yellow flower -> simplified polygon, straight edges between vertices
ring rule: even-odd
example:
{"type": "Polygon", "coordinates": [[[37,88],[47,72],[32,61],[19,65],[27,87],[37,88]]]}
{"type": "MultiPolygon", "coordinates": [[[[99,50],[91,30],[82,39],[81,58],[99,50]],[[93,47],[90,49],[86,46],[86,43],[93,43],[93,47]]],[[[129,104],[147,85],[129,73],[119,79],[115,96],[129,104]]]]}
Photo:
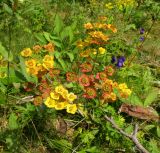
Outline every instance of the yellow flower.
{"type": "Polygon", "coordinates": [[[43,62],[48,62],[53,61],[54,57],[49,55],[45,55],[44,59],[43,57],[43,62]]]}
{"type": "Polygon", "coordinates": [[[130,89],[126,89],[122,90],[123,93],[129,96],[132,92],[130,89]]]}
{"type": "Polygon", "coordinates": [[[103,16],[99,16],[98,19],[102,21],[106,21],[107,19],[107,17],[103,16]]]}
{"type": "Polygon", "coordinates": [[[77,97],[74,93],[70,93],[67,95],[67,99],[71,102],[73,102],[77,97]]]}
{"type": "Polygon", "coordinates": [[[61,96],[65,99],[67,99],[68,92],[69,91],[65,89],[61,92],[61,96]]]}
{"type": "Polygon", "coordinates": [[[93,29],[93,25],[90,23],[86,23],[85,25],[84,23],[84,28],[87,29],[93,29]]]}
{"type": "Polygon", "coordinates": [[[101,47],[99,47],[99,52],[100,54],[104,54],[106,51],[106,49],[101,47]]]}
{"type": "Polygon", "coordinates": [[[44,104],[48,107],[50,108],[54,108],[56,104],[56,101],[52,99],[49,97],[45,100],[44,104]]]}
{"type": "Polygon", "coordinates": [[[63,93],[66,89],[61,85],[60,85],[56,87],[55,90],[56,93],[63,94],[63,93]]]}
{"type": "Polygon", "coordinates": [[[32,59],[25,61],[25,65],[29,68],[34,68],[36,65],[36,60],[32,59]]]}
{"type": "Polygon", "coordinates": [[[118,86],[120,90],[127,89],[128,88],[126,84],[124,83],[119,84],[118,86]]]}
{"type": "Polygon", "coordinates": [[[57,110],[61,110],[65,109],[66,105],[66,103],[64,102],[57,102],[55,105],[55,109],[57,110]]]}
{"type": "Polygon", "coordinates": [[[80,41],[77,41],[77,46],[79,49],[83,49],[85,46],[85,42],[81,41],[83,40],[78,40],[80,41]]]}
{"type": "Polygon", "coordinates": [[[38,71],[45,71],[45,69],[41,63],[38,63],[36,67],[37,67],[38,71]]]}
{"type": "Polygon", "coordinates": [[[67,107],[67,112],[73,114],[75,114],[77,110],[77,108],[76,104],[68,104],[67,107]]]}
{"type": "Polygon", "coordinates": [[[48,70],[48,69],[52,69],[54,65],[54,62],[52,61],[44,61],[46,62],[42,62],[44,63],[42,64],[44,68],[48,70]]]}
{"type": "Polygon", "coordinates": [[[51,98],[57,100],[59,99],[59,94],[55,92],[51,92],[50,95],[51,98]]]}
{"type": "Polygon", "coordinates": [[[38,68],[34,67],[32,68],[28,68],[26,69],[27,73],[31,74],[32,75],[37,75],[38,73],[38,68]]]}
{"type": "Polygon", "coordinates": [[[111,91],[110,97],[112,101],[115,101],[116,99],[116,94],[112,92],[111,91]]]}
{"type": "Polygon", "coordinates": [[[4,72],[0,72],[0,78],[6,78],[7,76],[8,75],[4,72]]]}
{"type": "Polygon", "coordinates": [[[109,29],[114,33],[118,32],[117,31],[117,30],[113,25],[109,24],[107,26],[108,30],[109,29]]]}
{"type": "Polygon", "coordinates": [[[21,56],[26,57],[30,57],[32,54],[32,50],[29,48],[27,48],[22,51],[21,52],[21,56]]]}
{"type": "Polygon", "coordinates": [[[82,57],[89,57],[89,56],[91,52],[91,50],[89,49],[86,50],[81,52],[80,55],[82,57]]]}
{"type": "Polygon", "coordinates": [[[112,2],[108,3],[105,5],[107,9],[113,9],[114,8],[112,3],[110,3],[112,2]]]}

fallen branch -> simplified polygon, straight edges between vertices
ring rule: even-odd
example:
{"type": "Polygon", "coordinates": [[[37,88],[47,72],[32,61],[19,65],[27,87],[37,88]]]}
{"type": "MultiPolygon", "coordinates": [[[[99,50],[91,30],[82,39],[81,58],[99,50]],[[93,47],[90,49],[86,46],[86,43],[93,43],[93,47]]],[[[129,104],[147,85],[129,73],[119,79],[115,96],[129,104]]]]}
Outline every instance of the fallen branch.
{"type": "Polygon", "coordinates": [[[106,115],[104,117],[107,121],[111,123],[113,128],[114,128],[120,133],[126,137],[133,141],[133,142],[139,150],[140,152],[145,153],[149,153],[149,151],[145,149],[142,145],[138,140],[137,138],[138,126],[136,123],[135,128],[132,134],[129,134],[125,132],[125,131],[118,127],[118,126],[114,121],[112,118],[111,116],[111,118],[106,115]]]}

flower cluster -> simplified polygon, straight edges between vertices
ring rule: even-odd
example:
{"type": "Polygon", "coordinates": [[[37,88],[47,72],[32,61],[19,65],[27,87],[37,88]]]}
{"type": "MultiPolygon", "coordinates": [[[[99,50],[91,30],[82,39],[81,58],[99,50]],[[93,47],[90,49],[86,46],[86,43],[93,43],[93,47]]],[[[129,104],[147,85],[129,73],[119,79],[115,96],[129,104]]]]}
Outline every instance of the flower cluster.
{"type": "Polygon", "coordinates": [[[140,28],[140,31],[139,31],[141,35],[139,39],[141,40],[139,41],[144,41],[145,36],[144,38],[145,31],[144,28],[140,28]]]}
{"type": "Polygon", "coordinates": [[[119,10],[123,10],[127,7],[129,6],[132,7],[136,4],[136,1],[134,0],[117,0],[116,3],[117,6],[119,10]]]}
{"type": "Polygon", "coordinates": [[[87,34],[86,38],[82,41],[83,40],[79,40],[77,43],[77,46],[80,50],[81,51],[80,54],[81,57],[89,57],[97,54],[102,55],[106,53],[105,45],[108,43],[109,39],[109,31],[113,31],[111,32],[116,33],[117,31],[117,29],[112,25],[108,23],[103,23],[108,19],[105,17],[99,17],[99,21],[95,23],[87,22],[89,23],[84,24],[84,28],[86,29],[86,34],[87,34]]]}
{"type": "MultiPolygon", "coordinates": [[[[113,76],[114,70],[112,67],[113,66],[106,66],[103,71],[97,72],[96,74],[92,74],[92,70],[93,66],[88,62],[86,62],[80,65],[81,74],[79,76],[74,72],[67,72],[66,75],[68,81],[71,82],[75,82],[79,84],[82,87],[83,91],[83,97],[88,99],[92,99],[96,97],[101,94],[101,100],[109,102],[114,101],[117,99],[116,94],[113,92],[114,88],[118,88],[118,83],[114,82],[107,77],[113,76]]],[[[122,95],[124,98],[123,94],[122,95]]]]}
{"type": "Polygon", "coordinates": [[[21,56],[25,58],[25,62],[26,70],[29,74],[40,77],[47,73],[48,73],[48,71],[52,70],[54,66],[54,58],[53,54],[54,50],[54,45],[51,43],[48,44],[43,46],[37,45],[33,46],[33,49],[27,48],[20,52],[21,56]]]}
{"type": "Polygon", "coordinates": [[[127,85],[124,83],[120,84],[119,83],[118,88],[119,92],[121,97],[124,98],[126,98],[133,92],[129,89],[128,89],[127,85]]]}
{"type": "Polygon", "coordinates": [[[123,67],[125,60],[126,60],[124,56],[117,57],[113,56],[111,62],[112,63],[114,64],[119,68],[123,67]]]}
{"type": "Polygon", "coordinates": [[[62,85],[58,85],[60,86],[55,87],[55,89],[51,91],[49,96],[46,99],[44,103],[48,108],[53,108],[57,110],[61,110],[66,109],[68,113],[75,114],[77,110],[77,105],[73,103],[76,98],[77,100],[77,96],[73,93],[69,93],[67,89],[65,89],[62,85]]]}
{"type": "Polygon", "coordinates": [[[6,78],[7,76],[6,70],[7,62],[3,57],[4,56],[0,55],[0,78],[6,78]]]}

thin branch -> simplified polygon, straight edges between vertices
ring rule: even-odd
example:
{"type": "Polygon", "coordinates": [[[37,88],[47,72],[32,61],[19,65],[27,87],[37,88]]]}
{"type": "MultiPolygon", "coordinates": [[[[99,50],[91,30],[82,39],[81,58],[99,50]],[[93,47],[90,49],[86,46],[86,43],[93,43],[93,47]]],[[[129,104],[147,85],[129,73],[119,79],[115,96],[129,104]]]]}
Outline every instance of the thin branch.
{"type": "Polygon", "coordinates": [[[107,121],[111,123],[113,128],[114,128],[120,133],[131,140],[132,140],[132,141],[136,146],[139,150],[140,152],[145,153],[149,153],[149,151],[145,149],[139,141],[138,142],[137,136],[138,128],[138,124],[136,124],[134,130],[132,134],[129,134],[125,132],[125,131],[118,127],[118,126],[113,119],[109,117],[106,115],[104,117],[107,121]]]}
{"type": "Polygon", "coordinates": [[[31,122],[35,131],[38,138],[41,144],[43,151],[45,151],[45,147],[44,147],[40,137],[37,130],[35,125],[31,119],[31,122]]]}

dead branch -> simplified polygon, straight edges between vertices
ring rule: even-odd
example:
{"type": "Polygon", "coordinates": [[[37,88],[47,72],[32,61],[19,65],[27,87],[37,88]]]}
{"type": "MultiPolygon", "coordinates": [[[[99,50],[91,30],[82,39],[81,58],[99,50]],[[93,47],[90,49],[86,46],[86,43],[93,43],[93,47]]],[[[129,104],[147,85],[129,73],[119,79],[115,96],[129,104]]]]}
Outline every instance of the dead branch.
{"type": "Polygon", "coordinates": [[[149,153],[149,151],[145,149],[139,141],[138,142],[137,136],[138,128],[138,124],[136,124],[134,130],[132,134],[130,134],[126,133],[123,129],[119,128],[117,124],[115,122],[111,116],[111,118],[106,115],[104,117],[107,121],[111,123],[113,128],[114,128],[120,133],[126,137],[133,141],[133,142],[139,150],[140,152],[145,153],[149,153]]]}

